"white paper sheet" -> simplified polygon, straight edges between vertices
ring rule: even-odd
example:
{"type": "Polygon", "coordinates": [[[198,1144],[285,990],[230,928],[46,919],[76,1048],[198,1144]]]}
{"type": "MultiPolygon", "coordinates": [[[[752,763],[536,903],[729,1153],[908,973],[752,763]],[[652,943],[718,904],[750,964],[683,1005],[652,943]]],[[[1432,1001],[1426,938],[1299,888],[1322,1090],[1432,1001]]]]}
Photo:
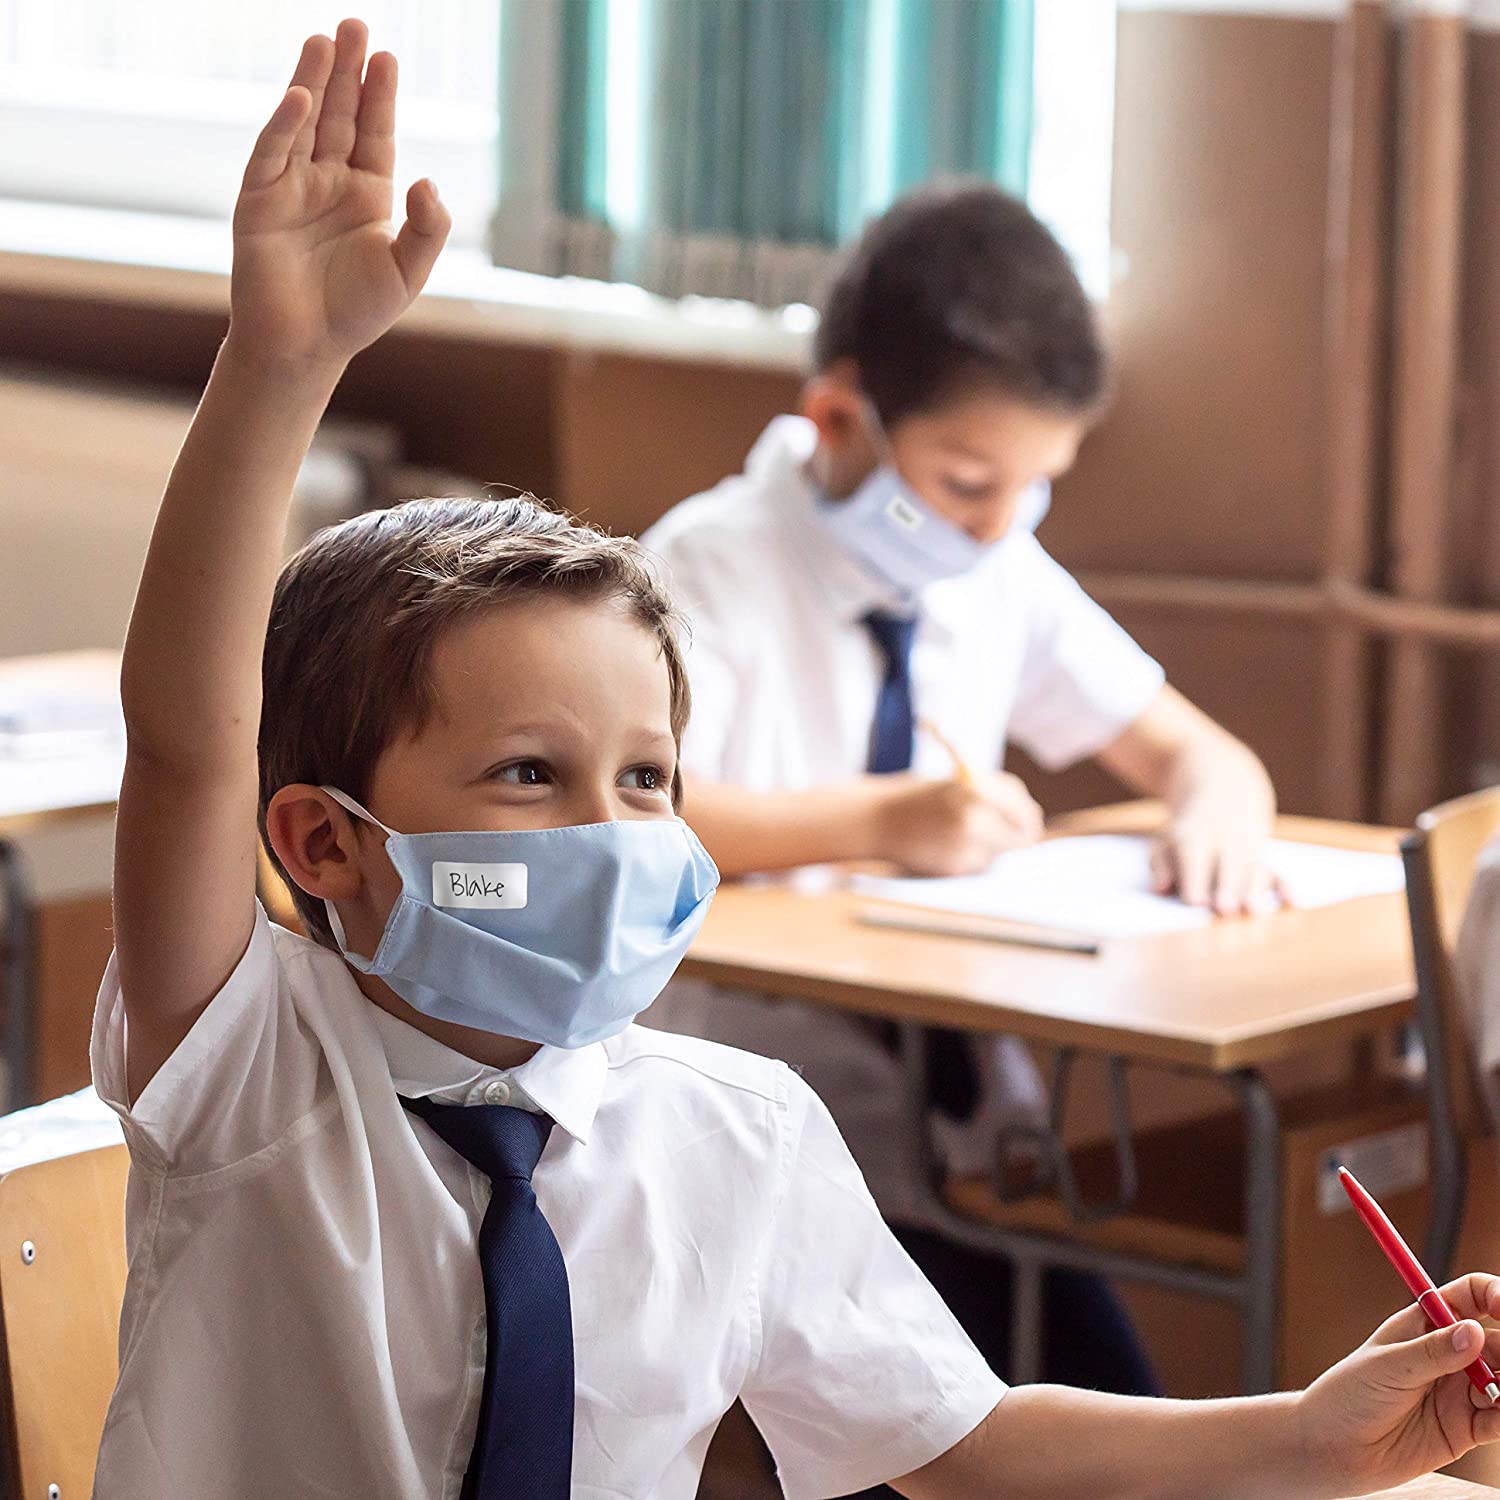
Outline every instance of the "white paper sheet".
{"type": "MultiPolygon", "coordinates": [[[[1105,937],[1139,936],[1200,927],[1213,920],[1210,914],[1151,891],[1148,838],[1126,835],[1096,835],[1055,839],[1001,856],[987,871],[975,876],[931,879],[854,876],[851,886],[862,895],[919,907],[983,915],[1105,937]]],[[[1296,907],[1319,907],[1367,895],[1400,891],[1404,885],[1400,856],[1347,850],[1276,840],[1269,860],[1296,907]]]]}

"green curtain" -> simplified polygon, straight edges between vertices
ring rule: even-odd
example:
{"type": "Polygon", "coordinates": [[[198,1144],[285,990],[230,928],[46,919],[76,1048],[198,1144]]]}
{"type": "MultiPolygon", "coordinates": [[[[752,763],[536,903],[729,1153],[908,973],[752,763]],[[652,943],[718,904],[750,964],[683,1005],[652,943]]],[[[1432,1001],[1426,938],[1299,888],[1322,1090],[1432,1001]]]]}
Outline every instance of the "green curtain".
{"type": "MultiPolygon", "coordinates": [[[[978,174],[1024,193],[1031,118],[1032,0],[500,0],[507,11],[526,6],[528,44],[538,49],[539,16],[550,5],[552,57],[503,60],[507,77],[530,63],[556,81],[541,119],[530,88],[502,96],[502,139],[535,143],[551,156],[554,218],[542,269],[626,278],[669,294],[705,292],[776,303],[813,297],[835,247],[901,191],[939,174],[978,174]],[[638,186],[636,223],[611,219],[611,174],[627,171],[626,154],[638,186]],[[611,118],[611,89],[621,87],[622,70],[643,107],[635,135],[611,118]]],[[[528,232],[528,258],[520,261],[497,228],[495,259],[537,268],[536,234],[528,232]]],[[[505,224],[506,180],[503,166],[497,226],[505,224]]]]}

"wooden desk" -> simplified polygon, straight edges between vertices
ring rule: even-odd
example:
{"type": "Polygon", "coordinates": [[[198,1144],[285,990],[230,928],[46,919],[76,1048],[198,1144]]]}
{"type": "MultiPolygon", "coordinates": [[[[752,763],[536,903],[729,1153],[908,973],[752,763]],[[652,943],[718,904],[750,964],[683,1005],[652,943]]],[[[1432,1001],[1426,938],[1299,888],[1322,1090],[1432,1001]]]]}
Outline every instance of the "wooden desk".
{"type": "MultiPolygon", "coordinates": [[[[926,1152],[921,1190],[931,1211],[957,1239],[1006,1253],[1014,1260],[1013,1377],[1035,1379],[1040,1365],[1041,1274],[1052,1265],[1070,1266],[1237,1302],[1245,1317],[1244,1389],[1257,1392],[1275,1385],[1281,1178],[1279,1109],[1261,1071],[1275,1059],[1374,1034],[1412,1015],[1414,984],[1404,900],[1398,893],[1145,938],[1106,940],[1098,957],[1040,951],[986,941],[878,929],[856,924],[853,912],[865,902],[846,892],[805,894],[779,886],[739,886],[721,890],[682,971],[696,977],[895,1020],[902,1029],[909,1119],[926,1152]],[[1086,1243],[1068,1229],[985,1223],[955,1212],[936,1186],[941,1175],[928,1135],[924,1027],[932,1025],[1011,1034],[1064,1049],[1102,1054],[1121,1075],[1129,1062],[1166,1066],[1215,1077],[1234,1092],[1245,1122],[1244,1259],[1237,1269],[1164,1261],[1142,1251],[1086,1243]]],[[[1280,836],[1352,849],[1396,852],[1398,832],[1288,816],[1278,821],[1280,836]]],[[[1133,804],[1065,820],[1067,833],[1145,830],[1160,810],[1133,804]]],[[[1129,1121],[1116,1128],[1122,1164],[1131,1150],[1129,1121]]]]}
{"type": "MultiPolygon", "coordinates": [[[[1054,953],[989,942],[873,928],[855,923],[854,913],[871,902],[846,891],[806,894],[780,886],[727,886],[719,892],[683,970],[695,976],[892,1019],[994,1032],[1223,1074],[1379,1030],[1411,1016],[1415,982],[1403,895],[1364,897],[1335,906],[1222,922],[1206,928],[1139,938],[1106,940],[1098,957],[1054,953]]],[[[1399,832],[1285,816],[1277,826],[1280,837],[1395,854],[1399,832]]],[[[1134,807],[1067,821],[1068,832],[1092,832],[1142,823],[1147,815],[1134,807]]]]}
{"type": "MultiPolygon", "coordinates": [[[[0,1042],[11,1108],[33,1102],[35,1078],[36,902],[16,840],[32,832],[70,820],[111,814],[117,798],[124,761],[124,737],[104,737],[51,756],[0,756],[0,896],[5,922],[0,934],[0,997],[5,1011],[0,1042]]],[[[118,652],[90,650],[0,661],[0,696],[42,688],[59,697],[73,696],[84,702],[108,702],[117,698],[120,660],[118,652]]]]}
{"type": "Polygon", "coordinates": [[[1493,1500],[1498,1491],[1490,1487],[1478,1485],[1440,1475],[1432,1475],[1411,1482],[1405,1485],[1367,1497],[1366,1500],[1493,1500]]]}

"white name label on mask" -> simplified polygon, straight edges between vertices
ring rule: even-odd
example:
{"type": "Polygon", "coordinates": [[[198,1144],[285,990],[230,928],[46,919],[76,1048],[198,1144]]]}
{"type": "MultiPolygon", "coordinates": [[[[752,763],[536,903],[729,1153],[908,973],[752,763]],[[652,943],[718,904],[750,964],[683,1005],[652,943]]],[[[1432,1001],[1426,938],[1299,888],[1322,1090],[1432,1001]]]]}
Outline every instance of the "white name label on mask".
{"type": "Polygon", "coordinates": [[[523,863],[480,863],[435,861],[432,867],[433,901],[436,906],[455,908],[518,909],[527,906],[527,865],[523,863]]]}
{"type": "Polygon", "coordinates": [[[920,528],[923,522],[923,518],[920,512],[902,496],[896,495],[891,498],[885,507],[885,514],[895,523],[908,532],[914,532],[920,528]]]}

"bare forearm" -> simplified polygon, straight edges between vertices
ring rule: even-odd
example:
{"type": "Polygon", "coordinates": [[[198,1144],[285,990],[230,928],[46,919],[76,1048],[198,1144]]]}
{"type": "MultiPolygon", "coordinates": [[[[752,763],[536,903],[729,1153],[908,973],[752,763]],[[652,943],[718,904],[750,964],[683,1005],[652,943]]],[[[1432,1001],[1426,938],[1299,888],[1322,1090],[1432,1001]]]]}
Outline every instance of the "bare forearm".
{"type": "Polygon", "coordinates": [[[894,1484],[898,1491],[914,1500],[962,1500],[1002,1494],[1010,1500],[1074,1500],[1082,1494],[1106,1500],[1196,1500],[1211,1494],[1218,1500],[1307,1500],[1340,1493],[1318,1477],[1301,1441],[1296,1395],[1279,1395],[1246,1400],[1191,1402],[1130,1398],[1052,1386],[1029,1386],[1012,1389],[975,1432],[932,1464],[894,1484]]]}
{"type": "Polygon", "coordinates": [[[1105,766],[1137,791],[1163,799],[1175,817],[1215,798],[1229,797],[1239,803],[1254,802],[1256,811],[1268,818],[1275,809],[1275,792],[1266,770],[1254,752],[1173,689],[1166,686],[1144,714],[1098,757],[1105,766]]]}
{"type": "Polygon", "coordinates": [[[218,359],[165,491],[130,625],[122,671],[122,694],[133,754],[187,770],[253,764],[260,702],[259,672],[266,621],[280,560],[292,487],[339,373],[330,367],[269,369],[243,358],[230,335],[218,359]]]}
{"type": "Polygon", "coordinates": [[[683,814],[726,877],[792,868],[804,865],[877,858],[873,828],[880,791],[871,778],[856,778],[798,792],[758,792],[746,788],[688,778],[686,785],[683,814]]]}

